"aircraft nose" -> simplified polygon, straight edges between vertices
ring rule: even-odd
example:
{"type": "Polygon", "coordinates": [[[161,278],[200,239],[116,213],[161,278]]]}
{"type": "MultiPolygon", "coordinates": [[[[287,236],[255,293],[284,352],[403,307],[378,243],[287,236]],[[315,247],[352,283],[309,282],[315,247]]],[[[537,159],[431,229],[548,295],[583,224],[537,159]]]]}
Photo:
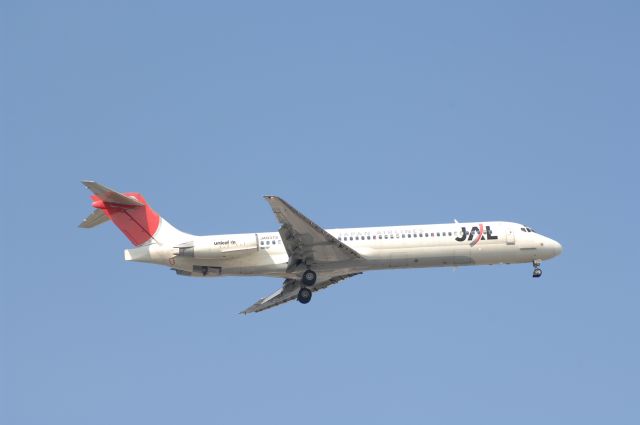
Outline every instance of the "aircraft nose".
{"type": "Polygon", "coordinates": [[[551,245],[554,251],[554,256],[557,256],[561,254],[563,249],[562,245],[558,242],[554,240],[552,240],[551,245]]]}

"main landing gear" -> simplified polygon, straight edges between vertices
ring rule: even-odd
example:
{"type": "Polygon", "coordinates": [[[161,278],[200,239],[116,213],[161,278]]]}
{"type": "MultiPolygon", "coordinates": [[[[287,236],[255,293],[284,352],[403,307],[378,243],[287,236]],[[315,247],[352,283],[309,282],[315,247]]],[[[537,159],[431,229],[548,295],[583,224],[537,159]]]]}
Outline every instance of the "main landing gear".
{"type": "Polygon", "coordinates": [[[308,288],[306,287],[302,287],[304,288],[301,288],[297,296],[297,299],[300,303],[305,304],[309,303],[311,299],[312,295],[312,291],[308,288]]]}
{"type": "Polygon", "coordinates": [[[311,270],[307,270],[303,273],[301,281],[304,286],[312,286],[315,284],[317,276],[315,272],[311,270]]]}
{"type": "Polygon", "coordinates": [[[301,281],[302,287],[299,291],[297,296],[297,300],[302,304],[306,304],[310,302],[312,295],[312,290],[309,288],[315,284],[317,278],[317,274],[311,270],[307,270],[302,274],[301,281]]]}
{"type": "Polygon", "coordinates": [[[532,263],[534,268],[533,275],[534,278],[539,278],[542,274],[542,270],[540,269],[541,261],[539,260],[534,260],[532,263]]]}

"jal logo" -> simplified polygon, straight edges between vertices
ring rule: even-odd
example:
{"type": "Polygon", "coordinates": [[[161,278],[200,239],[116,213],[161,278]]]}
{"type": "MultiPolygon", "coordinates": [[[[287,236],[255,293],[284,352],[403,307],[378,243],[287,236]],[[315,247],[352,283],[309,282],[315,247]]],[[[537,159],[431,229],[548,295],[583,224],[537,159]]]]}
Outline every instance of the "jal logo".
{"type": "Polygon", "coordinates": [[[472,227],[470,231],[468,231],[465,226],[461,228],[462,234],[454,240],[461,242],[467,241],[471,241],[470,246],[474,246],[481,240],[495,240],[499,238],[492,235],[492,231],[490,226],[486,226],[486,239],[485,236],[485,227],[482,223],[477,226],[472,227]]]}

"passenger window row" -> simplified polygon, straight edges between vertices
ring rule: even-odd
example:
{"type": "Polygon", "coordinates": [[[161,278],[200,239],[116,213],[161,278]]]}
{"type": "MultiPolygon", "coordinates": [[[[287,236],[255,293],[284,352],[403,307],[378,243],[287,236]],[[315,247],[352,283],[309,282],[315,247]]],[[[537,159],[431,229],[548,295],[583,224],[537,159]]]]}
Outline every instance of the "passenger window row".
{"type": "Polygon", "coordinates": [[[264,240],[260,241],[260,243],[261,246],[270,245],[270,244],[273,245],[278,244],[281,242],[278,240],[264,240]]]}
{"type": "Polygon", "coordinates": [[[433,237],[458,236],[462,233],[458,232],[433,232],[429,233],[425,232],[416,232],[412,233],[401,233],[403,234],[396,233],[388,234],[368,235],[346,236],[338,236],[338,241],[369,240],[395,239],[408,238],[414,238],[433,237]]]}

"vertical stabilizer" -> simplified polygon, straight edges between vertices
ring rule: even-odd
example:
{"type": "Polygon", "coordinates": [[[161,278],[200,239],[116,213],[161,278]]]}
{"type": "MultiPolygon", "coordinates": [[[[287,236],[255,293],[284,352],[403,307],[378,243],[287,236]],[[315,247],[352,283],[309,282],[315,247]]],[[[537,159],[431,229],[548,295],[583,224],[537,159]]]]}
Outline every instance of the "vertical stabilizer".
{"type": "Polygon", "coordinates": [[[132,243],[137,246],[155,243],[172,243],[188,239],[189,235],[178,230],[165,220],[160,217],[148,204],[141,194],[133,192],[120,193],[93,181],[81,181],[85,186],[95,194],[90,197],[93,201],[92,205],[96,210],[80,224],[80,227],[87,228],[96,226],[110,219],[132,243]]]}

